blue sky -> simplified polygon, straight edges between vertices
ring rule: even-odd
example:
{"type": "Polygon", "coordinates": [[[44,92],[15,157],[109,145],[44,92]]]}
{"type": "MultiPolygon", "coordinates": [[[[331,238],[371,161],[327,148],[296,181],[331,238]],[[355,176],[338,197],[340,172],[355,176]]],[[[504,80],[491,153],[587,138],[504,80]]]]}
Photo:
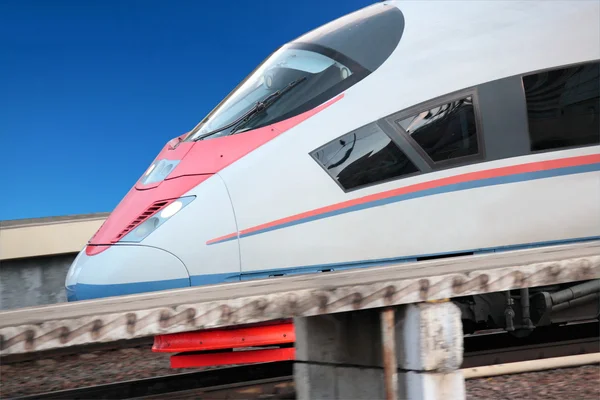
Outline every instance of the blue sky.
{"type": "Polygon", "coordinates": [[[131,187],[168,140],[189,130],[200,120],[261,61],[279,46],[310,30],[347,13],[371,4],[376,0],[314,0],[292,1],[270,0],[241,0],[226,2],[193,0],[51,0],[0,0],[0,220],[111,211],[131,187]]]}

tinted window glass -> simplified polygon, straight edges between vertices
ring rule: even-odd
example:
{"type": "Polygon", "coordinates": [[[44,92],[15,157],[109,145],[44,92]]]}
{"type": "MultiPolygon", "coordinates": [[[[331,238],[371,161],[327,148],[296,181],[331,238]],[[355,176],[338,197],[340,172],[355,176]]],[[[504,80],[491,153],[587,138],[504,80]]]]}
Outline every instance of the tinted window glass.
{"type": "Polygon", "coordinates": [[[555,149],[600,143],[600,123],[599,119],[600,99],[600,63],[589,64],[543,72],[523,77],[527,105],[531,151],[555,149]]]}
{"type": "Polygon", "coordinates": [[[375,124],[371,124],[345,135],[314,152],[313,156],[340,185],[347,190],[419,172],[416,167],[387,135],[375,124]]]}
{"type": "Polygon", "coordinates": [[[478,140],[473,103],[471,96],[463,99],[451,102],[423,111],[416,115],[404,119],[397,122],[417,143],[429,156],[434,162],[438,162],[476,154],[478,153],[478,140]]]}

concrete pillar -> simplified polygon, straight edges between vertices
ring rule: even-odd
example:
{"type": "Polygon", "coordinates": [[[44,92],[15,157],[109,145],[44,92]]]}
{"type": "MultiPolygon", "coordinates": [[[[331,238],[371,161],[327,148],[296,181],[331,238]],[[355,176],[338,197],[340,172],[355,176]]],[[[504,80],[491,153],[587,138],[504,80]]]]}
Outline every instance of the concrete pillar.
{"type": "Polygon", "coordinates": [[[348,312],[295,319],[296,341],[296,363],[294,372],[298,399],[413,399],[417,400],[454,399],[460,400],[465,398],[464,379],[459,369],[462,362],[463,336],[459,309],[452,302],[440,303],[421,303],[384,310],[378,309],[348,312]]]}
{"type": "Polygon", "coordinates": [[[398,366],[401,371],[399,398],[431,400],[436,399],[466,399],[464,379],[460,370],[463,358],[463,334],[460,309],[450,301],[443,303],[422,303],[405,306],[402,311],[397,313],[397,322],[396,331],[398,366]]]}

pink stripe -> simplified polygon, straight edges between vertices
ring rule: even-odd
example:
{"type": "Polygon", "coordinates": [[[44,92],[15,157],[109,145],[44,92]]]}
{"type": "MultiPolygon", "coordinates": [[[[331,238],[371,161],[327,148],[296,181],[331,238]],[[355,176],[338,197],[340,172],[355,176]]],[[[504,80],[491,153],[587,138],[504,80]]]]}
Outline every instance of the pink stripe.
{"type": "Polygon", "coordinates": [[[227,240],[233,238],[237,236],[237,232],[235,233],[234,233],[223,236],[213,239],[210,240],[206,242],[207,245],[222,241],[227,240]]]}
{"type": "MultiPolygon", "coordinates": [[[[374,194],[315,209],[305,212],[252,227],[241,231],[239,235],[243,235],[268,228],[325,213],[357,205],[397,196],[403,195],[425,190],[466,182],[531,172],[535,172],[560,168],[592,164],[600,162],[600,154],[592,154],[594,155],[581,156],[559,159],[535,162],[467,173],[420,183],[400,188],[374,194]]],[[[237,232],[208,241],[207,244],[210,244],[235,237],[237,232]]]]}

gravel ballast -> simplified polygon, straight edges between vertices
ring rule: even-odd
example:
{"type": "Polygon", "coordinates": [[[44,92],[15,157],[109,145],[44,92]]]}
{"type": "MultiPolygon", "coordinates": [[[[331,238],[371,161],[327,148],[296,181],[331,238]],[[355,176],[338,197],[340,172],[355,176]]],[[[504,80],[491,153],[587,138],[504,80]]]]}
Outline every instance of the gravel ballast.
{"type": "Polygon", "coordinates": [[[600,400],[600,365],[587,365],[585,366],[509,375],[497,376],[486,378],[471,379],[466,381],[467,400],[489,400],[493,399],[528,400],[600,400]]]}
{"type": "MultiPolygon", "coordinates": [[[[169,367],[169,354],[152,353],[150,348],[144,348],[112,350],[33,361],[0,366],[0,394],[3,398],[97,385],[107,383],[166,375],[187,372],[198,371],[198,369],[182,369],[174,370],[169,367]]],[[[588,366],[466,380],[467,400],[520,399],[538,399],[542,400],[561,399],[596,400],[600,399],[600,365],[588,366]]]]}

